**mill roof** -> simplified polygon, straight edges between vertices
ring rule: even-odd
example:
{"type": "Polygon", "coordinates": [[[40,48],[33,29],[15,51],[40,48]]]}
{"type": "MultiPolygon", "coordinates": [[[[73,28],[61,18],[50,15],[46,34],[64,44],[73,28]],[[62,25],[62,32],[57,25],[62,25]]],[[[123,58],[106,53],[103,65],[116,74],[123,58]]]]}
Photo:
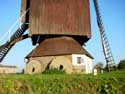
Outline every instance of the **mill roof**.
{"type": "Polygon", "coordinates": [[[46,39],[42,42],[34,49],[33,48],[32,52],[27,55],[26,58],[33,57],[49,56],[63,55],[76,54],[84,54],[89,57],[92,58],[93,58],[79,43],[72,38],[68,37],[56,37],[58,38],[54,38],[46,39]]]}

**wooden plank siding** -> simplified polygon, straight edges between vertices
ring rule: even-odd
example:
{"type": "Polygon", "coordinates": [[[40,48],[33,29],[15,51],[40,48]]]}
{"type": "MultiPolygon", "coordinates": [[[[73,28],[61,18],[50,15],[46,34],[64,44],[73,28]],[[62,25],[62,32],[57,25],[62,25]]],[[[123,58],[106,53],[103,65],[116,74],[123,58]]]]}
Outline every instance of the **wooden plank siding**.
{"type": "MultiPolygon", "coordinates": [[[[26,5],[27,1],[26,3],[27,0],[22,0],[21,5],[21,17],[26,10],[26,5]]],[[[23,16],[21,20],[21,22],[25,22],[25,16],[23,16]]]]}
{"type": "Polygon", "coordinates": [[[29,34],[30,36],[37,35],[74,35],[87,36],[85,37],[89,38],[91,37],[90,22],[90,15],[89,4],[89,0],[30,0],[30,25],[29,34]]]}
{"type": "Polygon", "coordinates": [[[21,13],[20,13],[20,16],[22,16],[21,21],[23,24],[24,22],[29,22],[29,12],[31,10],[27,11],[30,8],[30,0],[23,0],[21,1],[21,13]],[[25,12],[27,13],[25,14],[25,12]],[[27,11],[27,12],[26,11],[27,11]]]}

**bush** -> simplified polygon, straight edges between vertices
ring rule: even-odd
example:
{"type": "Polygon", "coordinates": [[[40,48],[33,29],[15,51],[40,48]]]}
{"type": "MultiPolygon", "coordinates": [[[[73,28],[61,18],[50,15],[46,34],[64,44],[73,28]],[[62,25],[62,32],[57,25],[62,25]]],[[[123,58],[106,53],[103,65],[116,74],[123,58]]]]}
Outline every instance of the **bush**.
{"type": "Polygon", "coordinates": [[[43,74],[66,74],[64,70],[54,69],[50,69],[49,71],[49,69],[45,71],[44,70],[43,74]]]}
{"type": "Polygon", "coordinates": [[[121,60],[119,64],[118,65],[118,69],[124,69],[125,71],[125,60],[121,60]]]}

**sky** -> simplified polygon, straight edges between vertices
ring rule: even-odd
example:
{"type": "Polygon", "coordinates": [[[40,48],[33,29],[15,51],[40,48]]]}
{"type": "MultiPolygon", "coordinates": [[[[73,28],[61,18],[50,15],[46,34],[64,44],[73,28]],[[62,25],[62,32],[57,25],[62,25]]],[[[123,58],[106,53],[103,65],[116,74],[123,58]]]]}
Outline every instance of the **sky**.
{"type": "MultiPolygon", "coordinates": [[[[118,64],[120,60],[125,59],[125,0],[98,0],[102,17],[103,23],[104,23],[105,31],[107,35],[110,45],[115,62],[118,64]]],[[[8,30],[12,25],[20,16],[21,0],[0,0],[0,45],[1,45],[9,39],[9,34],[6,34],[5,38],[3,38],[3,36],[8,30]],[[2,38],[4,39],[1,39],[2,38]]],[[[96,16],[94,7],[93,0],[90,0],[90,8],[91,20],[91,24],[92,38],[87,42],[85,47],[88,52],[94,57],[93,62],[94,65],[99,62],[101,62],[105,65],[105,61],[102,49],[101,41],[100,36],[98,29],[98,27],[96,21],[96,16]]],[[[19,42],[12,48],[4,59],[2,63],[2,64],[7,65],[15,65],[18,67],[18,71],[21,71],[25,66],[25,61],[24,59],[27,54],[35,47],[32,45],[31,39],[26,39],[26,40],[19,42]]],[[[18,27],[20,23],[17,23],[17,24],[12,30],[10,34],[13,34],[18,27]]]]}

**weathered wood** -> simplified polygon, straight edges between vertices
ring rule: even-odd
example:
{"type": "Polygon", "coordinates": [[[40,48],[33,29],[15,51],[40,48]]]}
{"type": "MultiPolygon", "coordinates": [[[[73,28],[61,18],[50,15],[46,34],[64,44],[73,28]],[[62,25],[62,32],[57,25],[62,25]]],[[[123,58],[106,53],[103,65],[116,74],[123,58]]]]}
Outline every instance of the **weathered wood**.
{"type": "MultiPolygon", "coordinates": [[[[26,3],[27,0],[22,0],[21,5],[21,15],[23,15],[23,14],[26,10],[26,5],[27,1],[26,3]]],[[[23,16],[21,20],[21,22],[23,22],[24,24],[25,20],[25,16],[23,16]]]]}
{"type": "Polygon", "coordinates": [[[30,36],[37,35],[53,34],[56,35],[76,35],[85,36],[89,38],[91,37],[90,26],[90,21],[89,0],[36,0],[30,0],[30,36]]]}
{"type": "Polygon", "coordinates": [[[30,0],[22,0],[21,5],[21,15],[19,16],[22,16],[21,21],[22,23],[29,22],[29,12],[30,4],[30,0]],[[27,12],[26,13],[26,11],[27,11],[27,12]]]}

